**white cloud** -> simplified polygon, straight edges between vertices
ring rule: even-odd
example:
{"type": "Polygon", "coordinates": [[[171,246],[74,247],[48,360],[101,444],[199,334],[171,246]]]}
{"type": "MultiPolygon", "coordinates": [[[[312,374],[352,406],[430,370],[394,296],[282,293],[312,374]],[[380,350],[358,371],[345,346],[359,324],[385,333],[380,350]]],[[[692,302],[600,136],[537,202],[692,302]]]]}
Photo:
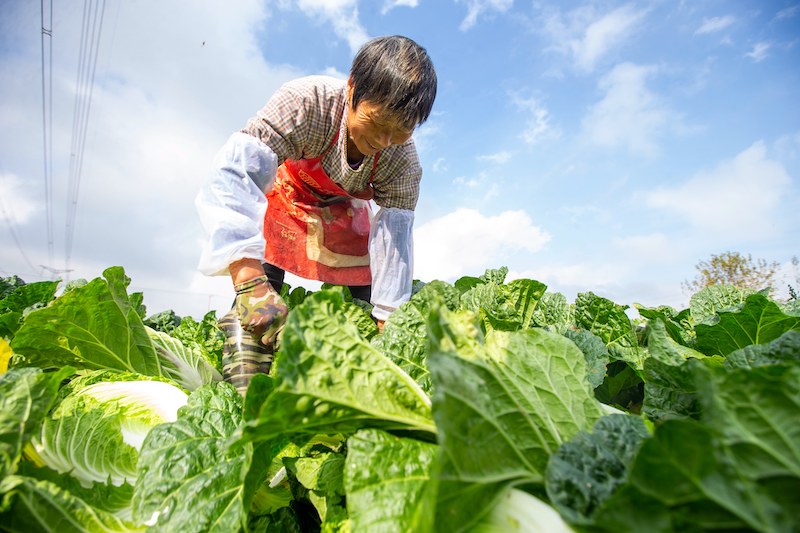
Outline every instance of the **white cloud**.
{"type": "Polygon", "coordinates": [[[414,143],[419,153],[424,153],[430,150],[435,143],[435,139],[440,134],[440,127],[437,117],[431,117],[423,124],[416,128],[413,134],[414,143]]]}
{"type": "Polygon", "coordinates": [[[503,192],[503,189],[498,181],[496,172],[489,170],[481,170],[472,177],[468,178],[462,176],[457,178],[452,183],[459,184],[463,187],[476,190],[478,194],[472,196],[472,201],[488,202],[490,200],[500,197],[503,192]]]}
{"type": "Polygon", "coordinates": [[[416,227],[414,232],[415,252],[415,277],[424,281],[440,280],[451,281],[465,275],[473,275],[488,268],[497,268],[510,259],[513,253],[521,251],[538,252],[550,239],[550,235],[538,226],[533,225],[531,218],[523,211],[507,211],[495,216],[487,216],[474,209],[462,208],[416,227]]]}
{"type": "Polygon", "coordinates": [[[635,258],[640,261],[655,263],[669,260],[673,255],[672,244],[669,238],[662,233],[654,233],[646,235],[633,235],[626,237],[613,239],[612,245],[625,256],[635,258]]]}
{"type": "Polygon", "coordinates": [[[385,0],[384,4],[380,13],[384,15],[396,7],[405,7],[416,8],[418,5],[418,0],[385,0]]]}
{"type": "Polygon", "coordinates": [[[618,257],[611,258],[596,257],[590,261],[559,264],[549,264],[522,271],[509,270],[506,280],[525,279],[534,279],[547,285],[547,292],[563,294],[571,304],[580,293],[592,292],[597,295],[609,299],[617,304],[630,306],[626,312],[631,317],[638,315],[633,306],[634,302],[647,306],[670,305],[677,309],[685,308],[687,303],[681,289],[681,280],[662,276],[641,277],[642,272],[629,263],[620,261],[618,257]]]}
{"type": "Polygon", "coordinates": [[[634,5],[630,4],[616,9],[593,22],[587,27],[582,39],[571,44],[578,67],[589,71],[593,70],[598,60],[610,50],[624,41],[644,16],[645,12],[635,9],[634,5]]]}
{"type": "Polygon", "coordinates": [[[754,45],[752,50],[744,55],[750,58],[755,62],[759,62],[766,58],[768,54],[767,53],[772,44],[765,42],[759,42],[754,45]]]}
{"type": "Polygon", "coordinates": [[[695,34],[706,34],[718,32],[727,28],[734,24],[736,20],[735,16],[729,15],[724,16],[707,18],[704,19],[702,24],[695,32],[695,34]]]}
{"type": "Polygon", "coordinates": [[[612,285],[620,278],[620,271],[618,266],[609,264],[599,264],[595,262],[581,263],[555,265],[547,265],[520,272],[509,272],[508,279],[534,279],[546,284],[558,292],[569,293],[574,297],[574,293],[598,289],[612,285]]]}
{"type": "Polygon", "coordinates": [[[653,67],[624,63],[617,66],[599,81],[599,87],[606,92],[604,98],[592,107],[582,123],[584,136],[591,142],[606,147],[626,147],[633,153],[643,155],[655,155],[659,152],[658,139],[671,122],[679,125],[678,118],[662,104],[657,96],[647,88],[646,83],[648,77],[657,70],[653,67]]]}
{"type": "Polygon", "coordinates": [[[339,12],[343,10],[348,10],[358,6],[357,0],[297,0],[297,4],[300,9],[307,10],[316,10],[334,12],[339,12]]]}
{"type": "Polygon", "coordinates": [[[322,74],[328,76],[334,77],[343,80],[347,80],[349,73],[342,72],[333,67],[328,67],[323,70],[322,74]]]}
{"type": "Polygon", "coordinates": [[[774,147],[776,153],[782,160],[791,161],[800,158],[800,131],[782,136],[776,140],[774,147]]]}
{"type": "Polygon", "coordinates": [[[526,97],[516,94],[511,94],[511,102],[525,114],[525,127],[520,136],[527,144],[534,145],[547,140],[559,139],[561,133],[559,129],[551,124],[551,116],[549,111],[536,97],[526,97]]]}
{"type": "Polygon", "coordinates": [[[30,187],[26,187],[22,180],[15,174],[0,174],[0,209],[3,209],[0,213],[4,218],[3,225],[10,224],[15,225],[24,225],[30,221],[35,214],[41,212],[43,208],[31,195],[30,187]]]}
{"type": "Polygon", "coordinates": [[[577,259],[571,262],[545,262],[521,271],[509,271],[508,280],[523,278],[535,279],[548,285],[548,290],[562,293],[571,301],[578,293],[591,291],[622,304],[630,304],[633,299],[639,300],[643,298],[657,304],[674,304],[676,296],[680,296],[680,281],[664,279],[660,268],[669,263],[680,261],[676,256],[673,241],[665,234],[657,232],[651,234],[631,235],[610,240],[607,247],[590,252],[583,250],[576,254],[577,259]]]}
{"type": "Polygon", "coordinates": [[[485,201],[498,197],[502,190],[494,178],[494,174],[486,171],[480,171],[475,175],[470,177],[461,175],[456,177],[452,180],[452,184],[461,190],[458,192],[473,191],[478,191],[480,200],[485,201]]]}
{"type": "MultiPolygon", "coordinates": [[[[235,11],[199,1],[190,13],[169,3],[155,3],[146,8],[126,2],[106,12],[105,29],[100,48],[74,222],[71,227],[72,249],[66,250],[67,172],[70,162],[75,76],[81,25],[80,12],[54,5],[54,33],[58,38],[53,60],[53,167],[54,171],[53,218],[55,254],[50,253],[45,221],[41,129],[31,117],[41,117],[41,95],[29,89],[40,74],[39,41],[24,35],[8,35],[29,58],[24,62],[8,54],[0,55],[0,68],[10,79],[0,90],[3,108],[17,107],[16,113],[0,112],[0,146],[4,146],[3,171],[15,174],[22,185],[12,185],[4,176],[0,195],[15,219],[20,241],[24,244],[27,264],[10,242],[7,231],[1,231],[0,264],[34,282],[43,277],[29,265],[45,265],[56,270],[64,269],[68,252],[70,276],[91,279],[111,265],[123,265],[133,284],[146,287],[148,310],[162,310],[152,303],[163,294],[162,303],[171,296],[175,312],[196,314],[209,294],[192,297],[191,280],[195,277],[201,231],[192,200],[209,172],[213,156],[231,132],[240,129],[281,83],[304,73],[290,66],[271,66],[265,62],[257,39],[266,15],[262,1],[241,1],[235,11]],[[126,21],[115,26],[112,17],[126,21]]],[[[23,7],[3,15],[38,24],[39,14],[23,7]]]]}
{"type": "Polygon", "coordinates": [[[479,155],[475,158],[479,161],[488,161],[497,164],[502,164],[508,162],[511,158],[513,154],[508,151],[502,151],[492,154],[479,155]]]}
{"type": "Polygon", "coordinates": [[[624,5],[606,13],[597,13],[593,6],[586,5],[575,9],[562,16],[559,10],[545,19],[545,32],[550,35],[553,42],[552,49],[571,55],[577,68],[586,72],[592,72],[601,60],[613,50],[621,47],[635,32],[648,12],[637,8],[634,3],[624,5]]]}
{"type": "Polygon", "coordinates": [[[473,27],[477,22],[479,17],[487,13],[495,12],[504,13],[513,6],[513,0],[456,0],[457,3],[467,3],[467,14],[460,25],[459,30],[466,31],[473,27]]]}
{"type": "Polygon", "coordinates": [[[479,181],[473,177],[469,179],[463,176],[458,176],[452,180],[453,185],[459,187],[463,187],[473,189],[477,188],[479,185],[479,181]]]}
{"type": "Polygon", "coordinates": [[[645,201],[648,206],[670,212],[688,221],[696,231],[708,232],[710,238],[763,240],[780,233],[780,221],[776,219],[777,210],[790,187],[791,179],[781,163],[767,158],[765,144],[759,141],[737,155],[732,160],[724,161],[710,171],[701,172],[676,187],[657,189],[646,194],[645,201]]]}
{"type": "Polygon", "coordinates": [[[298,7],[310,16],[319,16],[324,18],[332,27],[336,35],[347,42],[352,52],[356,52],[370,37],[361,23],[358,14],[358,0],[298,0],[298,7]]]}
{"type": "Polygon", "coordinates": [[[776,298],[787,299],[790,297],[789,289],[790,285],[796,294],[800,293],[800,256],[794,255],[791,259],[780,264],[776,272],[773,285],[776,290],[776,298]]]}
{"type": "Polygon", "coordinates": [[[584,205],[580,206],[565,206],[560,209],[566,216],[566,220],[573,224],[579,223],[584,224],[604,224],[609,221],[610,215],[606,208],[602,208],[592,205],[584,205]]]}
{"type": "Polygon", "coordinates": [[[794,5],[781,10],[775,16],[775,20],[783,20],[792,18],[797,15],[800,11],[800,5],[794,5]]]}

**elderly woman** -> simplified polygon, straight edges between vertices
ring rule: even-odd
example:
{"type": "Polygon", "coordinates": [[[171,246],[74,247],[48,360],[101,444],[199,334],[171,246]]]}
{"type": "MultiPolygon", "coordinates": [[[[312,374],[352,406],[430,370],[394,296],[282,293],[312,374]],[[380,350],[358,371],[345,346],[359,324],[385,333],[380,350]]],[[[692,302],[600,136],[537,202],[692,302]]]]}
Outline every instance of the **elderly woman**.
{"type": "MultiPolygon", "coordinates": [[[[349,286],[354,297],[370,301],[379,328],[391,312],[410,297],[413,272],[412,227],[422,171],[412,137],[413,130],[428,118],[435,98],[437,82],[434,68],[426,50],[410,39],[398,36],[376,38],[366,43],[355,56],[347,82],[319,75],[294,80],[281,87],[243,130],[232,135],[215,159],[215,172],[197,197],[197,207],[208,237],[200,262],[200,270],[207,275],[230,274],[236,293],[234,307],[221,323],[232,337],[239,326],[260,341],[261,352],[270,353],[287,312],[279,293],[286,270],[307,279],[349,286]],[[373,219],[368,200],[381,207],[373,219]]],[[[272,358],[226,350],[225,377],[243,392],[253,372],[267,371],[272,358]]]]}

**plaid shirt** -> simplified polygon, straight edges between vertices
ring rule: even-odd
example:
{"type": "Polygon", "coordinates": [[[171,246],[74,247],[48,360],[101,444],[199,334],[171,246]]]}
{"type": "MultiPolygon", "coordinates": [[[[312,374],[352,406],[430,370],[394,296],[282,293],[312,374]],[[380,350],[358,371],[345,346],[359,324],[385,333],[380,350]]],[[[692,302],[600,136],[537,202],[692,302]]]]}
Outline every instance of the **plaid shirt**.
{"type": "Polygon", "coordinates": [[[346,159],[346,124],[347,94],[345,81],[325,76],[309,76],[286,83],[270,99],[254,118],[250,119],[242,132],[258,138],[273,150],[281,163],[286,159],[294,160],[319,157],[331,144],[337,132],[339,136],[336,142],[322,159],[322,165],[328,177],[350,194],[366,189],[373,169],[374,157],[378,156],[378,163],[372,178],[376,204],[383,207],[413,210],[417,203],[422,172],[413,138],[401,145],[393,145],[370,157],[365,157],[361,165],[356,169],[351,168],[346,159]]]}

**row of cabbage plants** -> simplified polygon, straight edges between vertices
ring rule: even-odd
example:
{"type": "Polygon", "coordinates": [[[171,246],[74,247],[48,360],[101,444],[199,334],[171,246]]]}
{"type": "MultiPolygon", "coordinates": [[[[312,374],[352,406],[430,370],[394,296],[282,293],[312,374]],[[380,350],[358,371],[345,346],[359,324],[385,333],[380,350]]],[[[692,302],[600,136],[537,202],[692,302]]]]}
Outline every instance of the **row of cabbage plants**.
{"type": "Polygon", "coordinates": [[[220,377],[222,339],[213,311],[198,320],[165,311],[148,316],[142,293],[128,293],[129,280],[121,267],[111,267],[100,278],[60,287],[58,282],[25,283],[17,278],[0,280],[0,529],[10,531],[355,531],[706,531],[717,530],[796,531],[800,494],[800,318],[797,306],[773,301],[768,294],[715,285],[693,295],[688,309],[621,305],[587,291],[571,302],[534,279],[507,281],[504,267],[453,282],[416,283],[413,297],[390,317],[380,334],[369,315],[369,304],[351,298],[346,289],[325,286],[317,292],[283,289],[291,309],[270,374],[254,378],[244,399],[220,377]]]}

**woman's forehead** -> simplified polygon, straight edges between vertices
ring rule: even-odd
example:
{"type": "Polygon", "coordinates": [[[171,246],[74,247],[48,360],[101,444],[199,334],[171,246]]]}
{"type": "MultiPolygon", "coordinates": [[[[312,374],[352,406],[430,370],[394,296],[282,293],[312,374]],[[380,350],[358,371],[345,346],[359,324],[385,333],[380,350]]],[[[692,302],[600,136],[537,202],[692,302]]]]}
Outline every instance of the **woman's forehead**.
{"type": "Polygon", "coordinates": [[[398,113],[389,109],[385,106],[368,100],[362,100],[358,106],[360,111],[367,115],[373,122],[377,122],[385,126],[390,126],[401,131],[411,132],[414,128],[409,128],[403,122],[398,113]]]}

